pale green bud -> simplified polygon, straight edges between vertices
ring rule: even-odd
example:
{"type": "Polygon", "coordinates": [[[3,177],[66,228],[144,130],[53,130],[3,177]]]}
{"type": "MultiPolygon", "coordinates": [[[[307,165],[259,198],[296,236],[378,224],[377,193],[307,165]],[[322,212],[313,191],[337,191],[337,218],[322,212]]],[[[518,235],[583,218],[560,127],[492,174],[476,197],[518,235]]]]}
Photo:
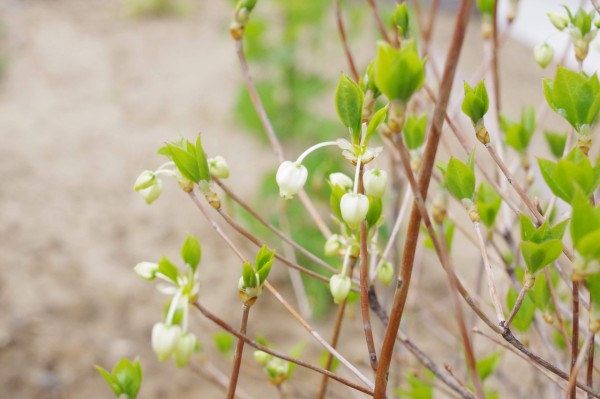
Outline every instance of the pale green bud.
{"type": "Polygon", "coordinates": [[[381,198],[384,194],[387,187],[387,172],[383,170],[373,169],[366,172],[363,177],[364,186],[366,194],[377,198],[381,198]]]}
{"type": "Polygon", "coordinates": [[[308,172],[305,166],[289,161],[285,161],[279,166],[276,176],[276,180],[280,190],[280,195],[285,199],[290,199],[302,189],[307,179],[308,172]]]}
{"type": "Polygon", "coordinates": [[[263,351],[257,350],[253,353],[254,358],[256,362],[263,366],[266,366],[273,356],[263,351]]]}
{"type": "Polygon", "coordinates": [[[340,236],[336,234],[332,234],[327,240],[325,244],[324,251],[326,256],[335,256],[339,255],[343,247],[343,244],[340,236]]]}
{"type": "Polygon", "coordinates": [[[156,274],[158,270],[158,264],[151,262],[139,262],[134,268],[135,273],[142,278],[151,281],[155,279],[156,274]]]}
{"type": "Polygon", "coordinates": [[[225,179],[229,177],[230,173],[229,167],[225,159],[222,156],[218,155],[213,158],[210,158],[208,161],[209,170],[211,175],[212,176],[219,179],[225,179]]]}
{"type": "Polygon", "coordinates": [[[351,189],[353,186],[353,180],[349,177],[343,173],[337,172],[338,173],[334,173],[330,174],[329,179],[332,185],[337,186],[343,189],[344,190],[351,189]]]}
{"type": "Polygon", "coordinates": [[[149,170],[144,170],[138,177],[134,185],[134,190],[139,191],[150,187],[156,184],[157,178],[154,172],[149,170]]]}
{"type": "Polygon", "coordinates": [[[164,323],[160,322],[155,324],[152,330],[152,336],[151,341],[153,350],[160,361],[164,361],[169,358],[175,349],[182,333],[180,325],[167,325],[164,323]]]}
{"type": "Polygon", "coordinates": [[[565,29],[569,23],[569,19],[565,16],[559,13],[555,12],[549,12],[547,14],[551,22],[557,29],[561,31],[565,29]]]}
{"type": "Polygon", "coordinates": [[[137,191],[143,197],[147,204],[150,204],[160,197],[163,187],[161,179],[156,179],[155,184],[143,189],[137,191]]]}
{"type": "Polygon", "coordinates": [[[358,228],[360,224],[366,217],[369,207],[369,201],[366,195],[361,194],[347,193],[341,198],[340,207],[342,217],[347,224],[352,228],[358,228]]]}
{"type": "Polygon", "coordinates": [[[392,266],[388,261],[382,260],[377,267],[376,272],[377,276],[381,282],[387,285],[389,285],[392,280],[393,280],[394,274],[394,270],[392,266]]]}
{"type": "Polygon", "coordinates": [[[330,290],[333,297],[334,303],[339,304],[345,300],[349,293],[351,288],[351,281],[349,277],[341,274],[336,274],[338,275],[333,275],[330,279],[330,290]]]}
{"type": "Polygon", "coordinates": [[[535,60],[542,68],[546,68],[553,60],[554,52],[553,48],[547,43],[543,43],[535,46],[533,51],[535,60]]]}
{"type": "Polygon", "coordinates": [[[196,337],[191,333],[185,333],[178,340],[173,352],[173,357],[178,367],[182,367],[188,364],[190,359],[194,352],[196,347],[197,341],[196,337]]]}

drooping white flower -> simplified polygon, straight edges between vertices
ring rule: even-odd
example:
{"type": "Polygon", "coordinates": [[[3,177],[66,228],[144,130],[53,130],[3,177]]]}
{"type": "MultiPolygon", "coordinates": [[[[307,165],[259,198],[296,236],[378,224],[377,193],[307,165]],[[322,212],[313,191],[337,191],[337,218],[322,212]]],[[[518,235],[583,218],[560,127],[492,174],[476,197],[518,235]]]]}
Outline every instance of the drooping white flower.
{"type": "Polygon", "coordinates": [[[150,281],[154,280],[155,277],[158,270],[158,264],[151,262],[140,262],[134,267],[134,271],[142,278],[150,281]]]}
{"type": "Polygon", "coordinates": [[[360,224],[365,218],[368,212],[369,206],[369,202],[368,197],[362,194],[346,193],[342,198],[340,204],[341,215],[344,220],[351,228],[358,228],[360,224]]]}
{"type": "Polygon", "coordinates": [[[196,337],[191,333],[184,333],[178,340],[175,347],[173,351],[173,357],[178,367],[182,367],[188,364],[191,357],[194,353],[197,341],[196,337]]]}
{"type": "Polygon", "coordinates": [[[363,177],[364,186],[366,194],[377,198],[381,198],[385,192],[387,185],[388,178],[387,177],[387,172],[383,170],[373,169],[366,172],[363,177]]]}
{"type": "Polygon", "coordinates": [[[170,325],[160,322],[153,325],[151,342],[153,350],[160,361],[164,361],[169,358],[175,349],[182,332],[180,325],[170,325]]]}
{"type": "Polygon", "coordinates": [[[150,186],[146,188],[139,190],[138,191],[142,197],[143,197],[147,204],[151,204],[153,202],[158,199],[162,191],[163,185],[161,179],[156,179],[154,183],[150,186]]]}
{"type": "Polygon", "coordinates": [[[229,177],[230,173],[229,167],[225,159],[222,156],[218,155],[208,160],[208,164],[210,173],[213,177],[220,179],[224,179],[229,177]]]}
{"type": "Polygon", "coordinates": [[[149,188],[150,187],[156,183],[157,179],[155,173],[149,170],[144,170],[138,177],[134,185],[134,191],[138,191],[149,188]]]}
{"type": "Polygon", "coordinates": [[[391,282],[394,276],[394,271],[392,265],[388,262],[384,260],[377,266],[376,272],[377,276],[381,282],[387,285],[391,282]]]}
{"type": "Polygon", "coordinates": [[[298,164],[290,161],[285,161],[280,166],[276,175],[276,180],[279,187],[281,196],[286,199],[290,199],[302,189],[307,179],[308,171],[302,164],[298,164]]]}
{"type": "Polygon", "coordinates": [[[324,247],[324,251],[326,256],[335,256],[339,255],[340,251],[343,248],[342,237],[336,234],[332,234],[327,240],[324,247]]]}
{"type": "Polygon", "coordinates": [[[562,31],[568,25],[569,21],[569,19],[565,16],[559,13],[555,12],[548,12],[547,15],[549,18],[551,22],[558,30],[562,31]]]}
{"type": "Polygon", "coordinates": [[[341,274],[335,274],[330,279],[330,290],[335,304],[339,304],[346,299],[350,291],[351,287],[351,281],[349,277],[345,275],[341,274]]]}
{"type": "Polygon", "coordinates": [[[552,61],[554,56],[554,51],[552,47],[547,43],[543,43],[535,46],[533,52],[534,50],[534,59],[542,68],[546,68],[552,61]]]}
{"type": "Polygon", "coordinates": [[[332,185],[337,186],[343,189],[344,190],[350,189],[353,187],[353,183],[352,179],[343,173],[339,172],[334,173],[330,174],[329,179],[332,185]]]}

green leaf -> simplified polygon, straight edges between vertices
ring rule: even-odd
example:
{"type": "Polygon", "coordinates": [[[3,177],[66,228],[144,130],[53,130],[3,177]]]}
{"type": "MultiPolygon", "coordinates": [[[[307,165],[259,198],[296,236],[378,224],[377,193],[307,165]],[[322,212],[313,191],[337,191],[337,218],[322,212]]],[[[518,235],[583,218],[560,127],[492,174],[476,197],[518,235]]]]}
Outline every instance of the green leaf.
{"type": "Polygon", "coordinates": [[[563,247],[561,240],[552,239],[539,244],[529,241],[525,241],[521,242],[520,246],[523,256],[523,258],[530,273],[534,274],[557,259],[562,252],[563,247]]]}
{"type": "Polygon", "coordinates": [[[199,179],[205,181],[210,181],[211,177],[208,164],[206,155],[203,149],[201,142],[201,135],[199,134],[196,141],[195,152],[198,169],[199,175],[199,179]]]}
{"type": "Polygon", "coordinates": [[[526,150],[529,144],[536,127],[536,119],[534,107],[528,107],[523,110],[520,123],[514,123],[512,124],[505,119],[503,129],[506,133],[506,143],[517,151],[517,152],[522,153],[526,150]]]}
{"type": "Polygon", "coordinates": [[[410,32],[409,28],[409,24],[410,20],[407,6],[405,2],[396,5],[396,8],[391,19],[398,29],[398,31],[403,38],[407,38],[410,32]]]}
{"type": "Polygon", "coordinates": [[[579,133],[584,125],[591,125],[596,121],[600,108],[600,83],[596,74],[590,77],[583,72],[575,72],[561,66],[559,66],[554,80],[548,79],[544,79],[544,93],[547,101],[551,108],[562,116],[576,129],[579,133]]]}
{"type": "Polygon", "coordinates": [[[566,143],[567,137],[566,133],[562,134],[557,132],[545,131],[544,133],[551,152],[553,156],[557,158],[561,158],[563,154],[566,143]]]}
{"type": "Polygon", "coordinates": [[[120,360],[114,368],[112,374],[115,380],[119,382],[122,394],[126,394],[129,399],[135,399],[141,386],[142,374],[141,366],[137,358],[133,363],[128,359],[125,358],[120,360]]]}
{"type": "Polygon", "coordinates": [[[416,399],[433,399],[434,395],[434,390],[432,382],[425,381],[417,376],[411,373],[406,373],[406,380],[409,385],[409,389],[406,390],[398,388],[395,390],[395,394],[403,398],[416,399]]]}
{"type": "Polygon", "coordinates": [[[388,107],[386,104],[386,106],[378,110],[373,116],[369,122],[367,128],[366,136],[364,144],[368,144],[370,138],[377,128],[385,119],[387,115],[388,107]]]}
{"type": "Polygon", "coordinates": [[[197,239],[192,235],[188,235],[182,246],[181,250],[181,254],[182,258],[186,264],[190,265],[190,266],[194,272],[197,268],[201,258],[201,248],[199,243],[197,239]]]}
{"type": "Polygon", "coordinates": [[[482,14],[492,15],[493,13],[495,0],[477,0],[477,6],[479,10],[482,14]]]}
{"type": "Polygon", "coordinates": [[[266,245],[263,245],[259,251],[256,256],[255,263],[255,267],[258,272],[264,267],[270,267],[270,264],[272,264],[274,259],[275,251],[270,250],[266,245]]]}
{"type": "Polygon", "coordinates": [[[101,367],[102,366],[95,365],[96,370],[101,374],[105,381],[117,397],[119,397],[122,393],[120,385],[118,381],[113,377],[111,373],[101,367]]]}
{"type": "Polygon", "coordinates": [[[198,167],[198,163],[196,159],[195,155],[176,146],[170,143],[166,143],[168,147],[171,152],[171,157],[176,166],[182,175],[192,181],[198,183],[200,179],[200,173],[198,167]]]}
{"type": "Polygon", "coordinates": [[[567,202],[570,202],[570,194],[564,191],[565,189],[555,179],[556,168],[557,164],[556,164],[551,161],[540,158],[539,157],[538,162],[540,169],[540,171],[546,183],[550,189],[553,193],[553,194],[567,202]]]}
{"type": "MultiPolygon", "coordinates": [[[[443,224],[444,231],[445,235],[445,240],[448,252],[451,252],[451,250],[455,228],[455,225],[451,222],[449,218],[445,218],[443,224]]],[[[427,231],[423,225],[423,231],[425,235],[424,245],[426,249],[434,250],[433,242],[427,231]]],[[[434,230],[437,234],[438,230],[436,226],[433,226],[434,230]]]]}
{"type": "Polygon", "coordinates": [[[445,180],[447,187],[451,194],[460,200],[465,199],[473,199],[475,188],[475,176],[471,168],[457,159],[453,157],[450,160],[446,171],[445,180]]]}
{"type": "Polygon", "coordinates": [[[217,349],[221,354],[226,356],[229,355],[232,350],[234,343],[234,337],[227,332],[219,332],[212,335],[213,341],[217,349]]]}
{"type": "MultiPolygon", "coordinates": [[[[535,307],[530,298],[526,295],[519,310],[516,314],[512,322],[511,326],[518,330],[518,331],[525,332],[527,331],[533,320],[535,312],[535,307]]],[[[518,297],[518,293],[513,287],[509,287],[507,295],[507,309],[513,309],[514,306],[518,297]]]]}
{"type": "Polygon", "coordinates": [[[573,208],[572,213],[570,230],[573,243],[576,250],[585,258],[589,260],[598,257],[597,253],[598,249],[596,247],[600,248],[597,241],[593,241],[598,238],[598,233],[600,230],[600,207],[595,207],[590,204],[588,198],[579,191],[575,195],[572,204],[573,208]]]}
{"type": "Polygon", "coordinates": [[[336,110],[339,118],[344,125],[349,128],[352,136],[353,143],[358,144],[360,139],[362,115],[364,96],[362,91],[356,82],[353,81],[349,76],[342,74],[338,83],[335,99],[336,110]]]}
{"type": "MultiPolygon", "coordinates": [[[[327,365],[327,361],[330,355],[329,351],[327,350],[323,350],[320,357],[319,362],[321,366],[321,367],[325,368],[327,365]]],[[[336,357],[332,356],[331,357],[331,363],[329,368],[327,369],[330,371],[335,372],[338,367],[339,367],[340,363],[340,362],[336,357]]]]}
{"type": "Polygon", "coordinates": [[[490,355],[481,359],[477,360],[476,364],[476,368],[480,377],[482,382],[486,380],[495,371],[499,364],[501,359],[501,352],[495,352],[490,355]]]}
{"type": "Polygon", "coordinates": [[[522,241],[529,241],[531,237],[535,232],[536,229],[534,224],[529,217],[522,213],[520,213],[521,238],[522,241]]]}
{"type": "Polygon", "coordinates": [[[179,269],[165,257],[163,256],[158,264],[158,272],[162,274],[176,284],[178,279],[179,273],[179,269]]]}
{"type": "Polygon", "coordinates": [[[542,311],[550,310],[551,306],[551,297],[550,292],[545,275],[544,273],[540,273],[536,278],[533,288],[528,291],[528,295],[536,307],[542,311]]]}
{"type": "Polygon", "coordinates": [[[489,107],[489,100],[484,81],[480,81],[473,89],[465,80],[464,85],[464,99],[462,105],[462,109],[465,114],[470,117],[473,124],[474,124],[481,120],[487,112],[489,107]]]}
{"type": "Polygon", "coordinates": [[[527,240],[537,243],[541,243],[549,240],[554,239],[562,240],[565,231],[568,224],[568,219],[552,227],[549,225],[549,221],[544,222],[527,240]]]}
{"type": "Polygon", "coordinates": [[[258,282],[256,277],[256,273],[249,262],[244,262],[243,265],[242,277],[244,282],[245,287],[251,288],[254,287],[258,287],[258,282]]]}
{"type": "Polygon", "coordinates": [[[415,115],[411,115],[407,118],[404,126],[403,133],[404,140],[408,149],[412,150],[416,149],[420,147],[424,144],[425,139],[425,135],[428,115],[424,114],[420,117],[416,117],[415,115]]]}
{"type": "Polygon", "coordinates": [[[382,211],[382,202],[381,198],[377,198],[372,196],[368,196],[369,202],[369,208],[366,217],[367,225],[368,229],[378,224],[381,217],[382,211]]]}
{"type": "Polygon", "coordinates": [[[425,61],[420,58],[414,41],[408,41],[402,48],[397,49],[384,42],[379,42],[377,55],[375,60],[374,71],[375,82],[378,88],[390,101],[395,100],[399,100],[406,104],[410,98],[422,85],[424,81],[425,75],[424,65],[425,61]]]}
{"type": "Polygon", "coordinates": [[[477,208],[481,218],[481,220],[486,227],[491,228],[494,226],[496,217],[502,204],[502,199],[491,185],[485,181],[480,184],[477,196],[477,208]]]}
{"type": "Polygon", "coordinates": [[[346,192],[339,186],[335,186],[330,183],[329,185],[331,189],[330,202],[331,209],[333,213],[339,220],[343,220],[342,218],[341,211],[340,207],[341,199],[346,192]]]}

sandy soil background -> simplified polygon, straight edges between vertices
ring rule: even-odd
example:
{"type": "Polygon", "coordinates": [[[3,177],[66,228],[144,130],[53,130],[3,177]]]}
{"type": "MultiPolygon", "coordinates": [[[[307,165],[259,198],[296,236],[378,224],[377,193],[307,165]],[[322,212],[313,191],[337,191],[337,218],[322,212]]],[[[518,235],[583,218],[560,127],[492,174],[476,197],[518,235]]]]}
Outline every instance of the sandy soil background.
{"type": "MultiPolygon", "coordinates": [[[[10,60],[0,85],[0,398],[109,398],[109,390],[93,368],[94,363],[109,368],[118,358],[140,356],[146,374],[140,398],[221,398],[222,393],[188,369],[177,372],[173,363],[160,364],[151,352],[149,339],[151,327],[158,319],[164,298],[131,271],[136,261],[157,259],[162,253],[176,259],[186,232],[196,234],[202,241],[206,305],[235,325],[240,316],[235,287],[239,273],[236,261],[173,182],[167,182],[162,198],[149,208],[131,188],[140,170],[159,166],[161,158],[153,153],[163,142],[182,134],[190,138],[202,130],[206,149],[227,157],[232,170],[231,186],[248,199],[253,195],[252,179],[275,166],[275,157],[232,123],[231,112],[235,90],[240,81],[233,45],[226,34],[230,13],[229,2],[202,2],[188,17],[137,21],[125,18],[120,2],[111,0],[62,0],[28,1],[4,0],[0,8],[3,18],[2,50],[10,60]]],[[[540,101],[539,75],[527,50],[516,45],[504,52],[503,66],[520,82],[518,102],[506,102],[507,110],[514,113],[523,104],[540,101]]],[[[256,312],[251,332],[268,332],[271,340],[287,350],[299,336],[309,343],[309,339],[282,314],[271,297],[261,302],[263,312],[256,312]],[[268,315],[271,308],[278,313],[276,319],[268,315]]],[[[480,61],[478,26],[471,27],[459,76],[466,79],[480,61]]],[[[256,368],[243,375],[241,385],[258,397],[272,397],[275,392],[256,368]]],[[[210,333],[217,330],[197,318],[193,325],[207,348],[207,354],[228,375],[230,366],[210,349],[210,333]]],[[[351,333],[341,351],[364,366],[361,336],[351,333]]],[[[436,33],[438,49],[445,50],[451,26],[444,18],[436,33]]],[[[443,343],[439,361],[456,361],[456,354],[443,343]]],[[[286,274],[277,270],[273,280],[286,289],[286,274]]],[[[444,289],[443,281],[425,281],[424,286],[444,289]]],[[[341,57],[332,66],[334,73],[346,67],[341,57]]],[[[422,334],[436,348],[436,333],[422,334]]],[[[308,355],[320,353],[311,343],[308,355]]],[[[300,372],[301,381],[311,375],[300,372]]]]}

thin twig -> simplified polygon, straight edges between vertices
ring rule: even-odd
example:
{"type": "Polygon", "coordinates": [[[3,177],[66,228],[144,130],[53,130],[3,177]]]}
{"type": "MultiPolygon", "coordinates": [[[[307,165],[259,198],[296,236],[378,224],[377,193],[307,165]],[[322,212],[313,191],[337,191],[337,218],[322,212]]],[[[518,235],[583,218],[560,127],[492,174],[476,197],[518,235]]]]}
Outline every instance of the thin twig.
{"type": "MultiPolygon", "coordinates": [[[[235,352],[231,376],[228,390],[227,395],[227,399],[234,399],[235,397],[240,368],[241,362],[243,355],[244,341],[238,338],[235,352]]],[[[245,304],[242,307],[242,317],[239,332],[244,335],[246,334],[249,313],[250,307],[245,304]]]]}
{"type": "MultiPolygon", "coordinates": [[[[576,375],[578,370],[576,367],[578,355],[579,335],[579,284],[577,281],[573,281],[572,286],[573,290],[572,303],[573,304],[572,311],[572,328],[571,351],[571,376],[576,375]]],[[[571,399],[576,399],[576,391],[574,387],[569,380],[569,388],[567,391],[571,399]]]]}
{"type": "Polygon", "coordinates": [[[385,41],[386,41],[391,44],[392,44],[386,28],[380,15],[376,1],[377,0],[368,0],[368,2],[372,10],[373,15],[380,32],[385,41]]]}
{"type": "Polygon", "coordinates": [[[564,322],[561,311],[558,306],[558,301],[548,268],[544,268],[544,274],[554,309],[560,332],[567,346],[567,350],[570,352],[571,348],[571,344],[564,322]]]}
{"type": "Polygon", "coordinates": [[[371,389],[358,385],[340,376],[329,371],[305,362],[301,360],[293,358],[285,354],[262,345],[236,330],[228,324],[209,311],[197,301],[192,304],[204,315],[204,316],[231,334],[244,341],[249,345],[259,350],[302,367],[312,370],[325,375],[343,384],[368,395],[372,395],[371,389]]]}
{"type": "Polygon", "coordinates": [[[581,349],[571,370],[571,373],[566,391],[566,398],[570,397],[575,399],[575,383],[577,379],[577,375],[586,358],[588,354],[588,347],[593,345],[594,334],[590,330],[587,336],[581,349]]]}
{"type": "MultiPolygon", "coordinates": [[[[226,375],[220,370],[211,363],[204,362],[200,362],[199,366],[193,363],[189,364],[190,368],[196,373],[200,375],[220,388],[225,392],[227,391],[229,385],[229,381],[226,375]]],[[[250,396],[240,388],[236,391],[235,398],[238,399],[254,399],[250,396]]]]}
{"type": "MultiPolygon", "coordinates": [[[[456,21],[452,43],[448,52],[438,101],[436,105],[428,138],[424,153],[418,185],[424,198],[426,198],[438,147],[443,124],[456,70],[457,65],[464,38],[472,4],[472,0],[462,0],[456,21]]],[[[407,238],[405,242],[401,268],[396,291],[394,297],[389,323],[386,329],[379,361],[379,366],[376,374],[375,399],[384,399],[386,390],[388,374],[396,337],[404,309],[410,283],[418,239],[420,222],[420,213],[417,206],[413,205],[408,227],[407,238]]]]}
{"type": "Polygon", "coordinates": [[[487,280],[489,292],[495,309],[497,318],[500,326],[502,327],[504,325],[505,319],[503,312],[501,303],[498,296],[491,265],[488,255],[487,250],[483,236],[480,227],[479,222],[473,222],[474,228],[479,241],[479,245],[483,260],[486,271],[487,280]]]}
{"type": "Polygon", "coordinates": [[[348,44],[340,7],[339,0],[333,0],[333,7],[339,34],[344,52],[353,78],[358,83],[360,76],[356,68],[354,60],[348,44]]]}
{"type": "Polygon", "coordinates": [[[600,15],[600,2],[597,0],[591,0],[594,7],[597,13],[600,15]]]}

